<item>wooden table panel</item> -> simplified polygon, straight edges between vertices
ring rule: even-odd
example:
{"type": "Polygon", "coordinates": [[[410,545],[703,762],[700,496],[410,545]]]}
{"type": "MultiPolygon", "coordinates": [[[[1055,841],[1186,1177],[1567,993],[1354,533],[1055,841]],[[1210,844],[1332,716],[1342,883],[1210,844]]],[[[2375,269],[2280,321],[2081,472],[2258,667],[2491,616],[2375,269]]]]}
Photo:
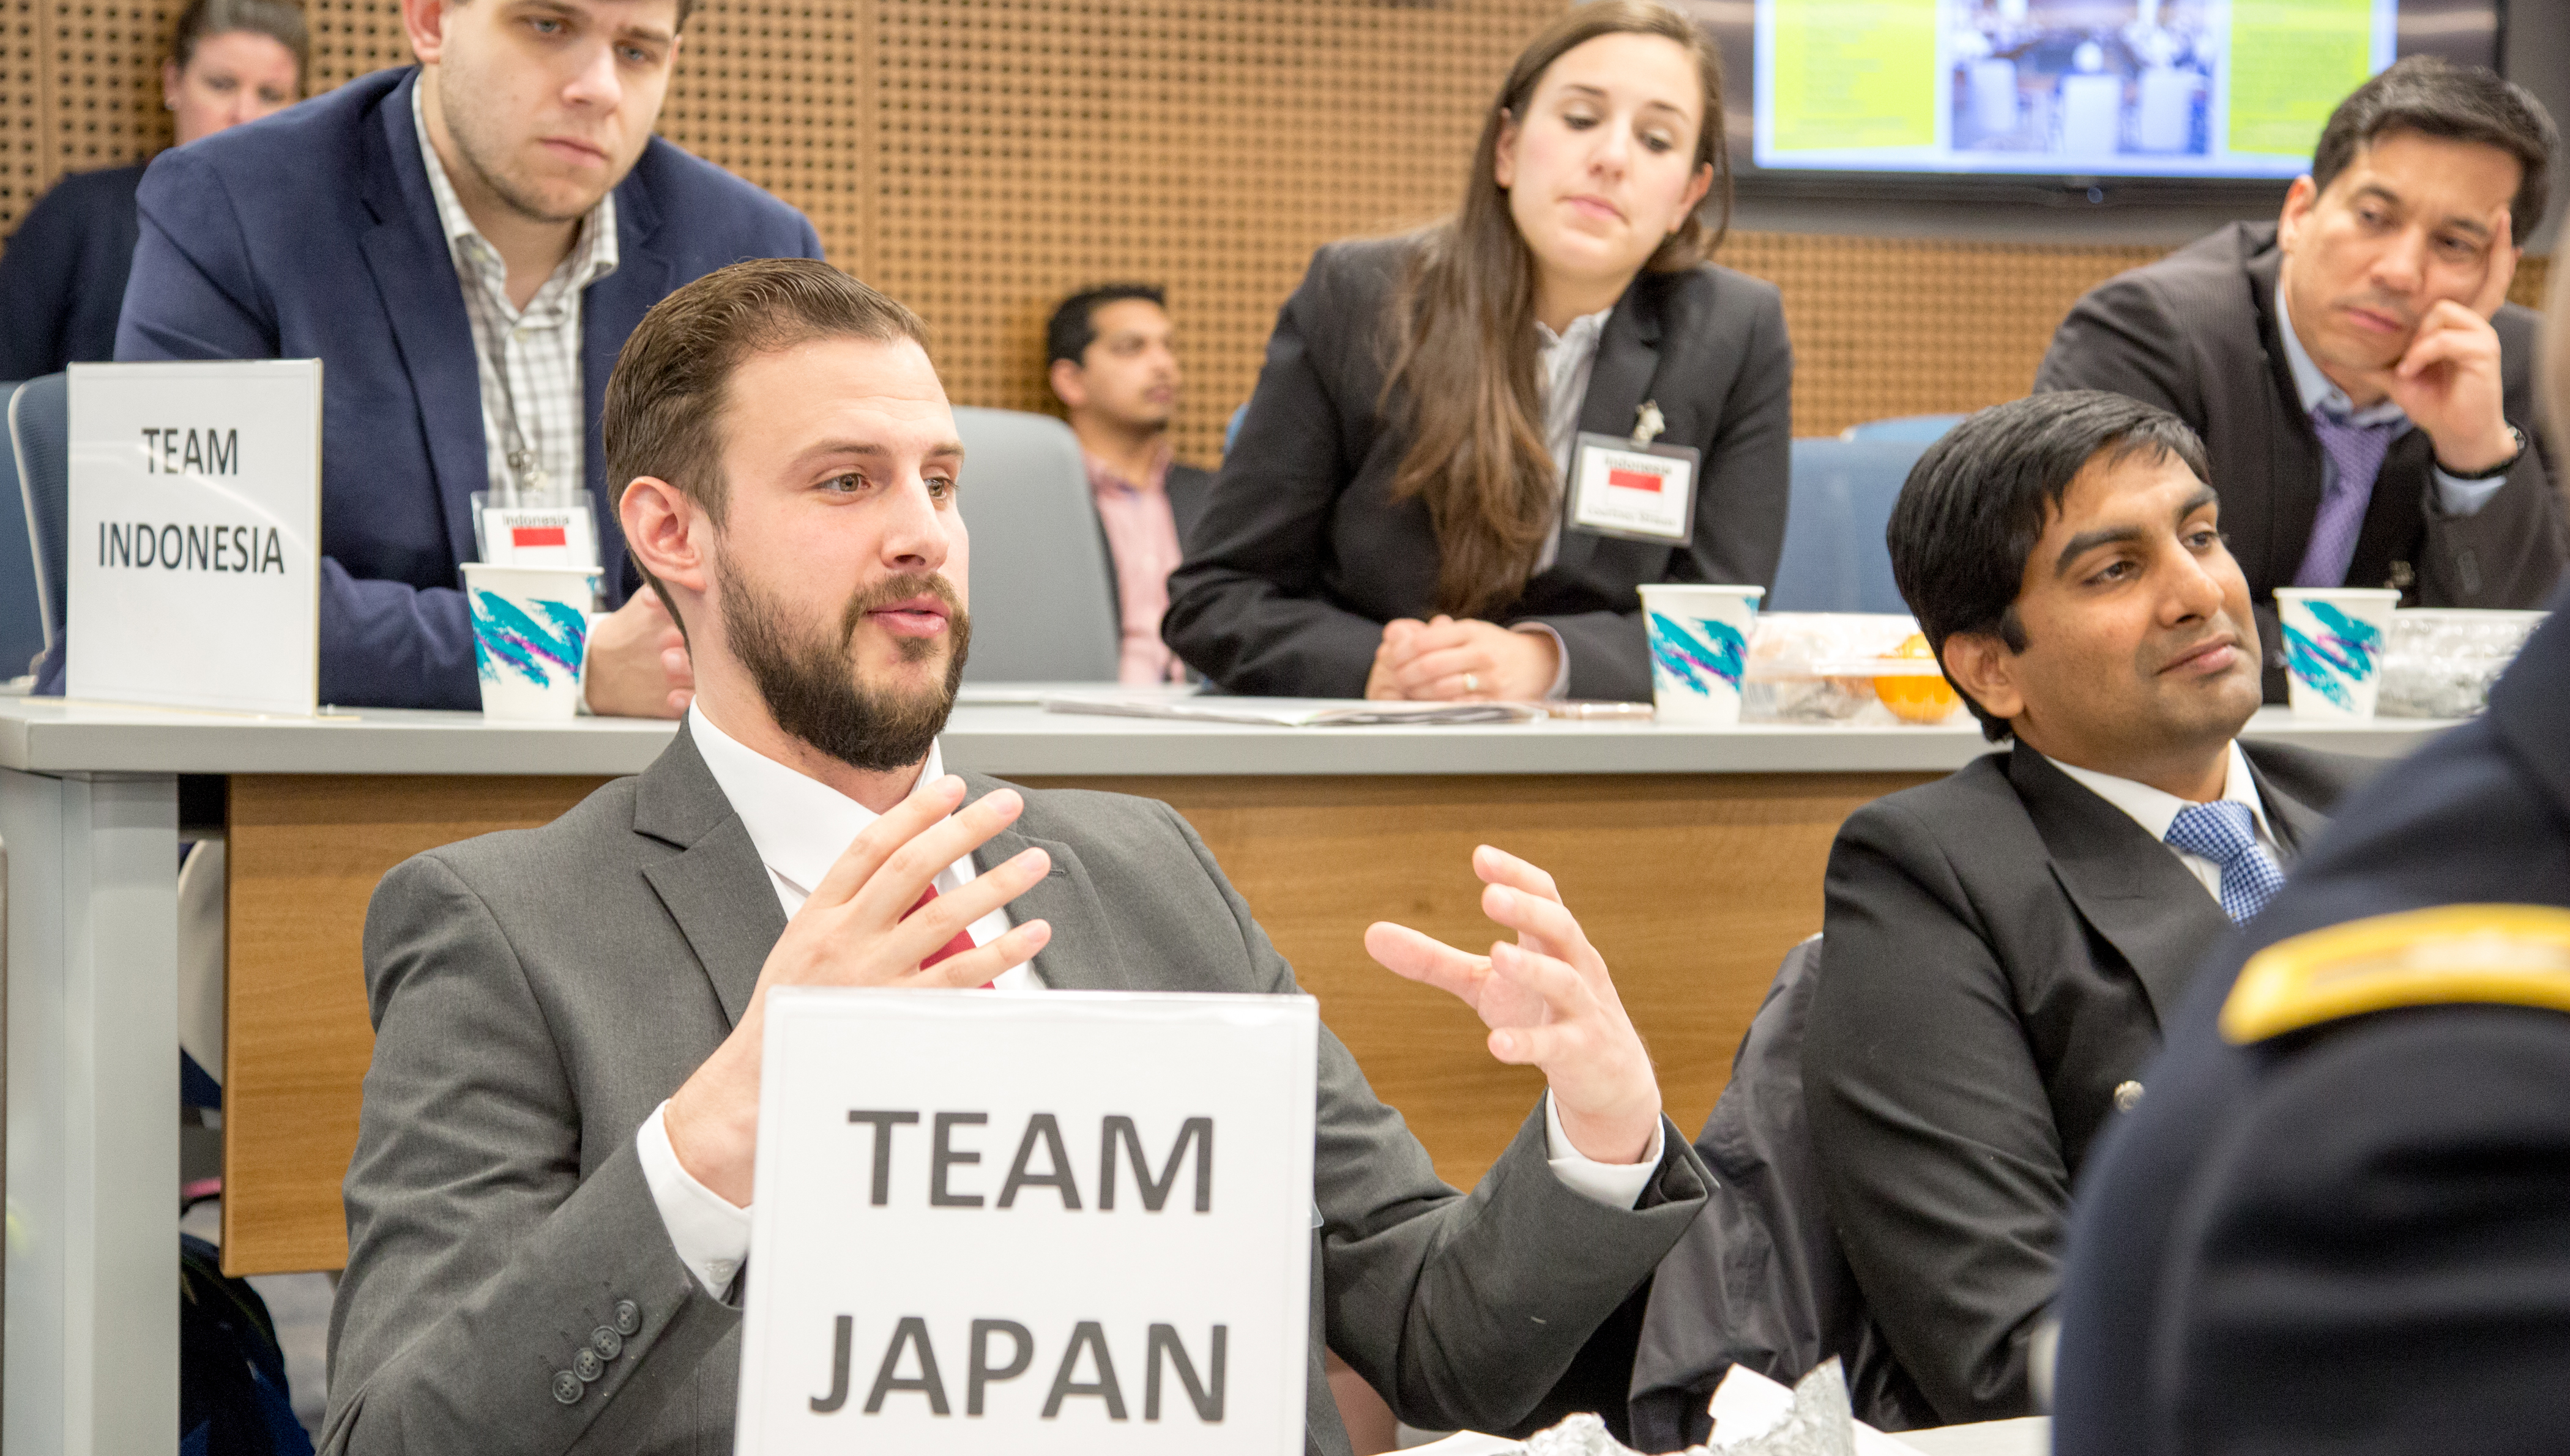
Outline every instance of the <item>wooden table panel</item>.
{"type": "MultiPolygon", "coordinates": [[[[1928,776],[1892,774],[1029,779],[1030,786],[1100,788],[1163,799],[1195,825],[1385,1099],[1402,1110],[1449,1180],[1469,1187],[1511,1138],[1540,1087],[1536,1074],[1491,1061],[1477,1017],[1459,1003],[1377,967],[1361,948],[1364,925],[1388,917],[1476,949],[1493,938],[1468,862],[1472,846],[1488,841],[1548,867],[1615,973],[1628,1009],[1653,1050],[1672,1117],[1691,1134],[1722,1087],[1732,1052],[1784,950],[1820,926],[1822,870],[1835,829],[1853,807],[1928,776]]],[[[339,1268],[346,1256],[340,1185],[354,1143],[362,1078],[371,1050],[359,945],[366,903],[382,874],[413,853],[481,833],[547,822],[593,789],[594,778],[236,776],[231,780],[224,1267],[235,1274],[339,1268]]]]}

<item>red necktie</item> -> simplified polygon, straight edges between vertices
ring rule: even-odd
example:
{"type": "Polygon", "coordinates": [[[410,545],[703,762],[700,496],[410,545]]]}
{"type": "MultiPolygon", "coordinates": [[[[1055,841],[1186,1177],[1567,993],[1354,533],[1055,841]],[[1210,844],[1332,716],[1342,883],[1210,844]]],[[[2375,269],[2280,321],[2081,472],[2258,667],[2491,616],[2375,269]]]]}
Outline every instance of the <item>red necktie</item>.
{"type": "MultiPolygon", "coordinates": [[[[968,928],[957,932],[952,938],[921,961],[922,968],[932,966],[949,957],[973,949],[975,945],[968,928]]],[[[932,883],[905,914],[905,918],[927,905],[939,895],[932,883]]],[[[985,982],[982,988],[987,989],[995,988],[995,982],[985,982]]]]}

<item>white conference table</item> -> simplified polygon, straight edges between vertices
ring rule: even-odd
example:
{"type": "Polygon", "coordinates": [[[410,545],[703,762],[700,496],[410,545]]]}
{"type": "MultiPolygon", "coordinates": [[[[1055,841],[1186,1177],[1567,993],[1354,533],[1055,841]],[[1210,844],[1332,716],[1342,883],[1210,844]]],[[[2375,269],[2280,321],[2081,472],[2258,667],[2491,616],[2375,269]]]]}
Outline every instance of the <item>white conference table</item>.
{"type": "MultiPolygon", "coordinates": [[[[233,1033],[227,1100],[240,1096],[245,873],[251,858],[243,805],[276,802],[300,783],[336,785],[331,815],[357,814],[371,796],[441,783],[469,798],[539,775],[569,785],[642,770],[668,740],[670,725],[612,719],[542,726],[485,723],[478,715],[381,711],[294,721],[29,699],[0,699],[0,851],[6,862],[6,1358],[0,1369],[0,1445],[11,1451],[123,1456],[175,1447],[178,1391],[176,1234],[178,1189],[176,906],[181,775],[226,775],[232,796],[233,1033]]],[[[1715,730],[1556,722],[1486,727],[1286,729],[1048,714],[1018,694],[979,689],[957,711],[943,740],[947,764],[1015,778],[1147,788],[1190,814],[1254,905],[1288,900],[1295,879],[1315,878],[1315,896],[1350,898],[1308,845],[1261,857],[1260,826],[1292,819],[1299,784],[1340,796],[1350,823],[1381,839],[1384,861],[1346,883],[1423,903],[1430,894],[1408,886],[1406,824],[1441,819],[1435,859],[1493,815],[1524,809],[1529,837],[1585,816],[1583,793],[1638,815],[1630,839],[1657,832],[1647,813],[1664,800],[1692,804],[1671,846],[1735,845],[1739,901],[1706,900],[1725,914],[1773,896],[1735,840],[1705,841],[1706,823],[1757,848],[1792,843],[1795,895],[1811,890],[1835,820],[1863,798],[1960,766],[1986,748],[1972,729],[1749,727],[1715,730]],[[1238,790],[1225,811],[1189,793],[1219,784],[1238,790]]],[[[1745,940],[1729,999],[1691,1056],[1723,1062],[1780,948],[1809,930],[1780,922],[1745,940]]],[[[2378,757],[2401,753],[2444,724],[2393,721],[2318,728],[2263,712],[2251,734],[2378,757]]],[[[1411,1005],[1333,989],[1330,952],[1269,925],[1372,1074],[1381,1055],[1342,1026],[1340,1012],[1419,1021],[1411,1005]]],[[[1649,940],[1650,917],[1685,910],[1664,892],[1609,914],[1639,967],[1669,952],[1649,940]]],[[[333,993],[363,997],[352,962],[331,967],[333,993]]],[[[248,1167],[228,1144],[226,1215],[248,1167]]],[[[1455,1075],[1442,1071],[1415,1086],[1423,1110],[1455,1075]]],[[[1412,1112],[1411,1084],[1377,1077],[1389,1100],[1412,1112]]],[[[1442,888],[1462,863],[1457,848],[1434,894],[1468,907],[1472,896],[1442,888]]],[[[226,1100],[227,1141],[256,1121],[226,1100]]],[[[1429,1132],[1433,1117],[1412,1115],[1443,1164],[1457,1161],[1429,1132]]],[[[1560,857],[1596,852],[1587,840],[1560,839],[1560,857]]],[[[366,866],[354,881],[354,906],[381,868],[366,866]]],[[[1677,1031],[1650,1033],[1665,1064],[1677,1031]]],[[[327,840],[320,820],[284,839],[327,840]]],[[[333,1268],[321,1254],[276,1267],[333,1268]]],[[[226,1227],[227,1268],[243,1229],[226,1227]]],[[[1682,1123],[1704,1110],[1671,1103],[1682,1123]]]]}

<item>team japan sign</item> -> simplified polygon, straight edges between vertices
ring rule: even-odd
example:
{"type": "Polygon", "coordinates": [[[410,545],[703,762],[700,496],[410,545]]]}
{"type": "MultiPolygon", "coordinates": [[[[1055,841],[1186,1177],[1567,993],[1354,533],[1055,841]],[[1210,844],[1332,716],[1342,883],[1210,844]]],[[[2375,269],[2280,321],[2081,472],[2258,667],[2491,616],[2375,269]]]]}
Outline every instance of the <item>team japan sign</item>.
{"type": "Polygon", "coordinates": [[[996,1453],[1182,1452],[1216,1456],[1299,1456],[1307,1375],[1317,1011],[1306,996],[780,989],[769,993],[736,1450],[761,1456],[864,1450],[996,1453]]]}
{"type": "Polygon", "coordinates": [[[72,697],[302,715],[314,713],[317,699],[321,396],[320,360],[70,365],[68,373],[69,453],[66,605],[67,692],[72,697]]]}

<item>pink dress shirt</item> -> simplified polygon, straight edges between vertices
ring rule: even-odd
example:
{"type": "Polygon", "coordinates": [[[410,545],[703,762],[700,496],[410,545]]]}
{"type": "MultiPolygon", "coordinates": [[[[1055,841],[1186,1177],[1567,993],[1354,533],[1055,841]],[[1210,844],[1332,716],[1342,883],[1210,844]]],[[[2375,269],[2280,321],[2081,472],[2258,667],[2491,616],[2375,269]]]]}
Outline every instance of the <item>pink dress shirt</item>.
{"type": "Polygon", "coordinates": [[[1172,454],[1163,448],[1144,487],[1126,481],[1104,460],[1082,452],[1092,495],[1116,574],[1120,628],[1118,681],[1130,685],[1184,682],[1184,666],[1160,639],[1160,623],[1168,602],[1166,579],[1180,562],[1182,554],[1173,513],[1164,488],[1172,454]]]}

